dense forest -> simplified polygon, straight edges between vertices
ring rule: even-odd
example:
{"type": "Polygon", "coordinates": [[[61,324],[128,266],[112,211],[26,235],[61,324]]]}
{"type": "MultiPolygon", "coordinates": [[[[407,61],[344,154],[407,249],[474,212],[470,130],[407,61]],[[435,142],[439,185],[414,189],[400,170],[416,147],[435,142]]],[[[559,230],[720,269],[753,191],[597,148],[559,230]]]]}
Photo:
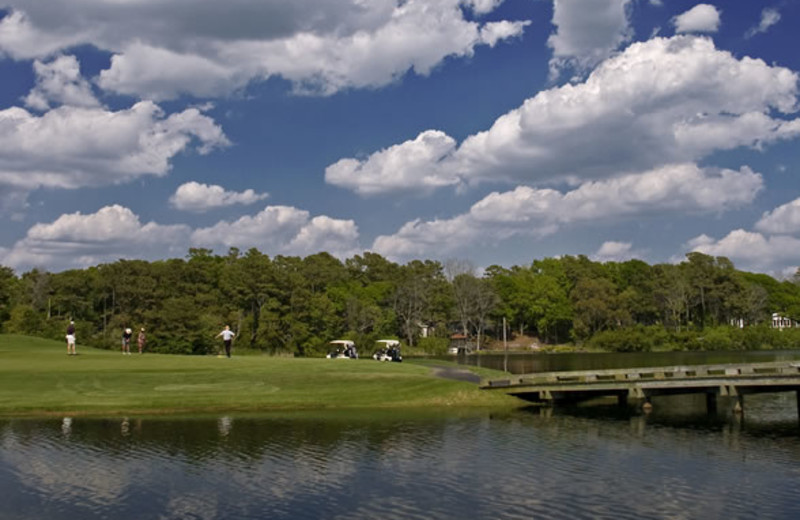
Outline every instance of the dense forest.
{"type": "Polygon", "coordinates": [[[85,269],[51,273],[36,268],[18,276],[11,268],[0,267],[0,326],[2,331],[63,339],[68,320],[75,319],[79,343],[116,349],[122,329],[146,327],[151,351],[202,354],[216,351],[215,336],[226,323],[237,333],[236,345],[268,352],[309,356],[325,354],[328,341],[339,338],[354,339],[360,345],[369,345],[380,337],[394,337],[420,352],[443,353],[453,333],[466,334],[477,348],[502,337],[503,317],[508,325],[508,336],[532,338],[545,348],[568,344],[579,347],[617,351],[640,351],[674,349],[730,349],[795,348],[800,342],[800,329],[780,330],[769,328],[772,312],[800,318],[800,285],[797,277],[781,282],[767,275],[738,271],[729,259],[690,252],[682,263],[650,265],[640,260],[599,263],[584,256],[537,259],[527,266],[489,267],[479,276],[467,261],[412,261],[401,265],[369,252],[341,261],[326,253],[303,257],[267,256],[254,248],[244,253],[234,248],[222,256],[205,249],[191,249],[186,258],[157,261],[122,260],[85,269]]]}

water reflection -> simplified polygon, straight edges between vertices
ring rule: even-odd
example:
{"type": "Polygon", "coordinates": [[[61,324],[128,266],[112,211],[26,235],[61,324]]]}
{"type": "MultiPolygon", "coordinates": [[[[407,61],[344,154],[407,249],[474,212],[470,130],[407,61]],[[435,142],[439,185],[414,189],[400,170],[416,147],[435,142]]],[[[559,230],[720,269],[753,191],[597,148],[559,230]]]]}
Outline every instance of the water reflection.
{"type": "Polygon", "coordinates": [[[786,415],[785,403],[760,395],[761,401],[748,402],[749,414],[741,421],[723,413],[709,417],[693,407],[655,406],[651,415],[642,415],[611,405],[527,409],[513,412],[483,412],[470,414],[374,412],[168,419],[148,418],[21,420],[0,421],[0,499],[11,518],[420,518],[795,518],[800,512],[795,493],[800,480],[800,441],[796,419],[786,415]]]}
{"type": "Polygon", "coordinates": [[[63,417],[61,428],[63,436],[68,438],[71,433],[72,423],[72,418],[68,417],[63,417]]]}
{"type": "Polygon", "coordinates": [[[218,429],[220,437],[226,437],[229,435],[233,425],[233,419],[229,416],[223,416],[218,419],[218,429]]]}
{"type": "Polygon", "coordinates": [[[800,360],[800,351],[778,351],[662,352],[624,353],[512,353],[507,356],[499,353],[483,353],[475,355],[446,356],[441,358],[467,365],[503,370],[507,367],[507,371],[513,374],[521,374],[556,371],[609,369],[620,368],[712,364],[781,361],[800,360]]]}

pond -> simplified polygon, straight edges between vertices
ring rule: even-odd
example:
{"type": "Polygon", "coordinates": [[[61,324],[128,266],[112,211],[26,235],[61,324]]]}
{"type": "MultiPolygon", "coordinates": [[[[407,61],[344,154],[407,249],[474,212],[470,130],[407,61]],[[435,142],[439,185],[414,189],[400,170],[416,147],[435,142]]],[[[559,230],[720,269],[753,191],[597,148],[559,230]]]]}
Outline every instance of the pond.
{"type": "Polygon", "coordinates": [[[0,421],[0,517],[7,519],[133,519],[380,518],[384,519],[515,518],[595,519],[654,518],[799,518],[800,444],[793,394],[749,400],[746,422],[729,416],[705,417],[702,401],[664,409],[645,417],[611,407],[563,409],[527,409],[505,413],[408,412],[348,412],[270,416],[222,416],[210,418],[18,419],[0,421]]]}
{"type": "Polygon", "coordinates": [[[477,354],[440,357],[440,359],[454,361],[462,364],[502,370],[506,367],[509,372],[515,374],[556,371],[585,370],[663,366],[761,362],[800,360],[800,350],[778,351],[711,351],[675,352],[613,353],[529,353],[513,352],[506,355],[501,352],[484,352],[477,354]]]}
{"type": "MultiPolygon", "coordinates": [[[[795,393],[748,396],[744,418],[721,409],[719,414],[707,416],[703,396],[664,397],[648,415],[602,403],[569,408],[528,408],[512,411],[419,410],[415,411],[339,411],[196,417],[156,417],[0,419],[0,519],[302,519],[306,518],[387,519],[536,518],[559,519],[660,519],[664,518],[789,519],[800,518],[800,434],[795,393]]],[[[722,362],[716,355],[692,353],[661,358],[626,355],[537,355],[516,357],[518,371],[722,362]]],[[[796,353],[757,353],[752,359],[767,361],[796,353]]],[[[487,364],[493,356],[469,356],[463,361],[487,364]]]]}

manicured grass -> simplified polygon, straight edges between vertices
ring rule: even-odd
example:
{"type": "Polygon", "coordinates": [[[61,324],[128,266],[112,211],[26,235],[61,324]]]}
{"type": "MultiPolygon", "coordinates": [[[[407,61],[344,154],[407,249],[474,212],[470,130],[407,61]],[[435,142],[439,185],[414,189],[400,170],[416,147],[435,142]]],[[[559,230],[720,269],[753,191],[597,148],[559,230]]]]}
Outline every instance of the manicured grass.
{"type": "Polygon", "coordinates": [[[496,393],[480,391],[474,384],[440,379],[432,376],[430,368],[412,363],[380,363],[370,359],[356,360],[301,359],[261,356],[235,356],[230,359],[211,356],[185,356],[152,354],[123,356],[119,351],[98,350],[78,345],[78,356],[67,356],[65,344],[43,339],[12,335],[0,335],[0,415],[89,414],[97,415],[149,413],[195,413],[225,411],[238,412],[290,410],[374,409],[426,407],[519,407],[517,399],[496,393]]]}

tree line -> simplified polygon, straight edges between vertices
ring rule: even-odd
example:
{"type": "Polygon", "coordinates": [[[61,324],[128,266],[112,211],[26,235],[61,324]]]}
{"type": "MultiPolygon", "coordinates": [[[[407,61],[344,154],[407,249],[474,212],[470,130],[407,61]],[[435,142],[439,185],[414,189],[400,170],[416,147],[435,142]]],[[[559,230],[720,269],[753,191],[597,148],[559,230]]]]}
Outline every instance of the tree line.
{"type": "Polygon", "coordinates": [[[124,327],[147,328],[149,346],[157,352],[203,354],[215,351],[214,336],[227,323],[238,333],[237,345],[270,352],[309,356],[325,354],[329,340],[347,337],[363,347],[382,337],[401,338],[407,346],[432,353],[444,352],[453,333],[466,334],[477,347],[502,337],[502,322],[517,336],[536,338],[544,346],[570,344],[607,350],[793,348],[800,339],[800,330],[775,331],[768,327],[772,312],[800,318],[800,277],[781,281],[767,275],[738,271],[729,259],[690,252],[682,263],[649,265],[641,260],[599,263],[581,255],[537,260],[526,266],[490,266],[479,275],[469,262],[416,260],[400,265],[370,251],[342,261],[324,252],[306,257],[268,256],[253,248],[244,252],[232,247],[224,256],[207,249],[190,249],[186,258],[154,261],[128,260],[54,273],[37,268],[19,275],[7,267],[0,267],[0,331],[63,339],[67,321],[74,319],[80,343],[105,348],[115,348],[124,327]]]}

